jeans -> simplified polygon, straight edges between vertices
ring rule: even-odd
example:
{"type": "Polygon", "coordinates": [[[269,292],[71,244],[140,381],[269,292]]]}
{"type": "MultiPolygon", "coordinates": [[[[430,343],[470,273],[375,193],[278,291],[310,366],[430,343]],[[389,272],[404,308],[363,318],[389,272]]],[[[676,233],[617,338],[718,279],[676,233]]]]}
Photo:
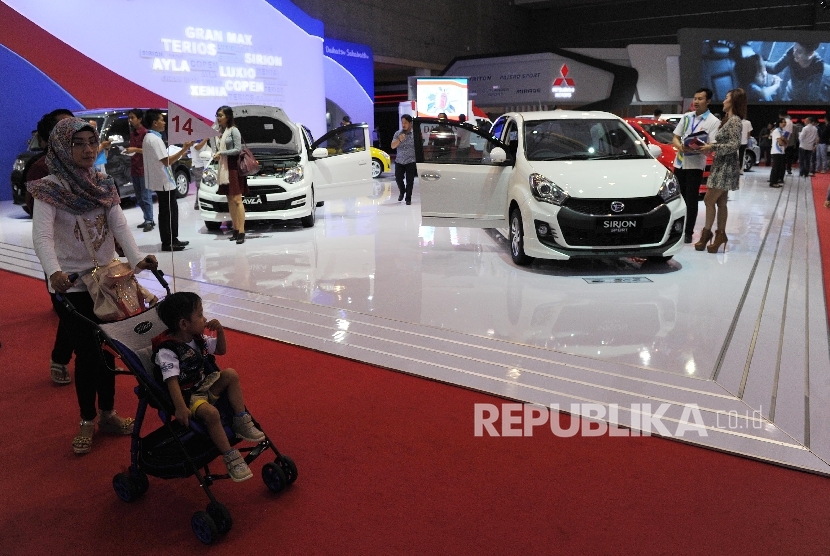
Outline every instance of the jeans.
{"type": "Polygon", "coordinates": [[[410,204],[413,188],[414,180],[417,173],[416,164],[415,162],[407,164],[395,163],[395,177],[400,193],[400,197],[405,197],[406,203],[410,204]]]}
{"type": "Polygon", "coordinates": [[[142,211],[145,224],[146,223],[154,223],[153,212],[152,191],[147,188],[144,176],[131,176],[132,181],[136,197],[136,201],[142,211]]]}
{"type": "Polygon", "coordinates": [[[813,151],[799,148],[799,174],[801,177],[805,177],[809,176],[812,168],[812,161],[813,151]]]}
{"type": "Polygon", "coordinates": [[[823,172],[827,170],[828,163],[827,150],[827,144],[818,143],[816,151],[816,172],[823,172]]]}

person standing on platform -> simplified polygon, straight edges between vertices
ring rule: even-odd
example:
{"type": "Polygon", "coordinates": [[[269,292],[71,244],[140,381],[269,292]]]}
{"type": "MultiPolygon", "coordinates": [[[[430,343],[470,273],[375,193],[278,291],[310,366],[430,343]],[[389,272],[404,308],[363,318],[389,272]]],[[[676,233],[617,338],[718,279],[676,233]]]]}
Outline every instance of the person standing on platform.
{"type": "Polygon", "coordinates": [[[705,224],[699,241],[695,245],[695,249],[701,251],[705,248],[710,253],[717,253],[718,249],[728,241],[725,231],[728,214],[727,203],[728,192],[739,189],[740,179],[740,172],[743,162],[740,156],[740,143],[744,128],[741,121],[746,121],[747,109],[747,97],[744,89],[739,88],[728,91],[723,103],[724,114],[723,121],[715,136],[711,136],[705,145],[699,149],[704,152],[715,152],[704,200],[706,208],[705,224]],[[711,229],[717,216],[717,229],[713,236],[711,229]],[[711,238],[712,243],[707,245],[711,238]]]}
{"type": "Polygon", "coordinates": [[[819,140],[816,152],[816,173],[825,173],[828,169],[828,156],[827,149],[830,144],[830,111],[825,116],[824,122],[818,127],[819,135],[819,140]]]}
{"type": "Polygon", "coordinates": [[[717,133],[720,123],[711,113],[708,108],[713,92],[707,88],[702,88],[695,92],[693,103],[694,110],[685,114],[678,123],[674,131],[673,143],[677,153],[674,164],[674,172],[687,209],[684,239],[684,243],[691,243],[698,211],[699,191],[706,163],[706,156],[695,147],[692,135],[703,139],[703,143],[708,143],[717,133]]]}
{"type": "Polygon", "coordinates": [[[786,134],[787,120],[784,118],[779,118],[777,127],[773,131],[771,135],[771,156],[772,162],[769,181],[769,187],[778,188],[782,187],[784,183],[786,148],[787,143],[786,134]]]}
{"type": "Polygon", "coordinates": [[[217,180],[219,185],[218,194],[226,196],[232,221],[233,233],[230,240],[240,244],[245,243],[245,207],[243,203],[243,196],[249,193],[246,176],[240,174],[238,168],[239,155],[242,148],[242,138],[241,133],[235,125],[233,110],[228,106],[222,106],[217,110],[216,119],[221,135],[217,143],[217,148],[213,158],[219,162],[218,176],[217,180]]]}
{"type": "Polygon", "coordinates": [[[742,123],[741,141],[739,152],[739,161],[741,165],[740,174],[744,174],[744,160],[745,154],[749,140],[753,127],[750,121],[744,118],[741,123],[742,123]]]}
{"type": "Polygon", "coordinates": [[[819,139],[817,130],[814,124],[814,119],[808,116],[805,120],[805,125],[799,135],[799,171],[800,177],[807,177],[814,174],[813,169],[813,164],[814,152],[819,139]]]}
{"type": "Polygon", "coordinates": [[[395,164],[395,176],[396,182],[399,188],[399,202],[405,199],[406,205],[411,205],[411,200],[414,184],[414,180],[417,172],[414,142],[414,135],[412,127],[412,117],[408,114],[404,114],[401,118],[401,129],[397,131],[391,144],[391,149],[397,149],[395,164]]]}
{"type": "Polygon", "coordinates": [[[148,189],[156,192],[159,206],[159,230],[162,246],[162,251],[181,251],[190,242],[178,240],[178,205],[176,199],[176,186],[170,170],[170,165],[186,154],[194,141],[185,142],[180,150],[175,154],[169,155],[161,134],[167,128],[163,112],[157,109],[150,109],[145,112],[142,123],[147,130],[142,143],[142,152],[146,185],[148,189]]]}
{"type": "Polygon", "coordinates": [[[145,232],[153,231],[155,225],[153,215],[152,191],[146,188],[142,150],[143,140],[148,130],[141,124],[144,113],[142,109],[134,108],[127,114],[131,128],[129,147],[125,150],[126,154],[131,155],[130,159],[131,169],[130,167],[131,178],[137,202],[143,214],[143,222],[137,226],[145,232]]]}

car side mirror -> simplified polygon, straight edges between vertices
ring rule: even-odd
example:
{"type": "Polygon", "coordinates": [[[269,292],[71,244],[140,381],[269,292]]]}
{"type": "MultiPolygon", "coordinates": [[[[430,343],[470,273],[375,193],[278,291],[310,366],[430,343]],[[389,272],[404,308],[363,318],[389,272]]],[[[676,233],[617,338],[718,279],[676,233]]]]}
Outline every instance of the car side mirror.
{"type": "Polygon", "coordinates": [[[329,154],[328,149],[323,147],[317,147],[312,153],[312,157],[316,159],[329,157],[329,154]]]}
{"type": "Polygon", "coordinates": [[[109,137],[109,141],[113,144],[117,144],[122,143],[124,142],[124,138],[120,135],[112,135],[109,137]]]}
{"type": "Polygon", "coordinates": [[[507,158],[506,152],[503,148],[499,147],[494,147],[490,152],[490,160],[492,164],[500,164],[505,162],[507,158]]]}
{"type": "Polygon", "coordinates": [[[649,144],[648,149],[651,155],[655,158],[659,158],[662,154],[663,152],[661,148],[657,145],[653,144],[649,144]]]}

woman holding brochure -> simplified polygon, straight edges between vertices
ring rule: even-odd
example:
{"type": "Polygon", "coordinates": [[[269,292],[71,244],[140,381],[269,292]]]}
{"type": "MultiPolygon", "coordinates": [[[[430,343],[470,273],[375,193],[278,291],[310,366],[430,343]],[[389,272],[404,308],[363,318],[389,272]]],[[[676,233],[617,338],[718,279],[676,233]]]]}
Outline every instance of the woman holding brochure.
{"type": "Polygon", "coordinates": [[[725,230],[728,213],[727,208],[728,191],[739,189],[740,169],[739,151],[742,131],[742,120],[746,118],[747,110],[747,97],[743,89],[738,88],[728,92],[723,104],[725,114],[714,141],[701,146],[700,151],[705,152],[714,151],[716,156],[713,161],[708,182],[708,189],[704,199],[706,210],[705,224],[700,239],[695,245],[696,250],[701,251],[705,248],[711,253],[716,253],[728,240],[725,230]],[[711,229],[717,215],[717,230],[713,236],[711,229]],[[707,245],[709,238],[713,238],[711,243],[707,245]]]}

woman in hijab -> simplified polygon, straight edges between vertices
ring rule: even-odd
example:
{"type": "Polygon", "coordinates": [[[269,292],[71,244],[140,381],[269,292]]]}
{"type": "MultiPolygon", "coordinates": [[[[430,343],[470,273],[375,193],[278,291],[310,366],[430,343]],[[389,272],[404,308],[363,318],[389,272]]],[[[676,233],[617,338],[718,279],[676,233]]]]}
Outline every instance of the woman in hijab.
{"type": "MultiPolygon", "coordinates": [[[[79,314],[95,322],[100,322],[93,312],[93,301],[82,280],[69,281],[72,273],[85,274],[95,265],[83,238],[87,237],[97,260],[104,264],[116,258],[115,240],[120,243],[130,263],[138,270],[158,268],[154,256],[142,257],[128,227],[113,178],[95,170],[94,165],[98,152],[99,138],[88,122],[78,118],[67,118],[57,123],[49,138],[49,150],[45,160],[51,175],[29,183],[28,188],[34,198],[33,217],[33,240],[35,251],[48,278],[50,292],[64,294],[79,314]]],[[[90,452],[97,416],[99,432],[127,435],[132,432],[133,419],[120,417],[114,410],[115,376],[100,355],[100,346],[90,327],[60,305],[59,317],[71,331],[71,339],[76,356],[75,371],[76,392],[81,416],[80,431],[71,444],[76,455],[90,452]]]]}

